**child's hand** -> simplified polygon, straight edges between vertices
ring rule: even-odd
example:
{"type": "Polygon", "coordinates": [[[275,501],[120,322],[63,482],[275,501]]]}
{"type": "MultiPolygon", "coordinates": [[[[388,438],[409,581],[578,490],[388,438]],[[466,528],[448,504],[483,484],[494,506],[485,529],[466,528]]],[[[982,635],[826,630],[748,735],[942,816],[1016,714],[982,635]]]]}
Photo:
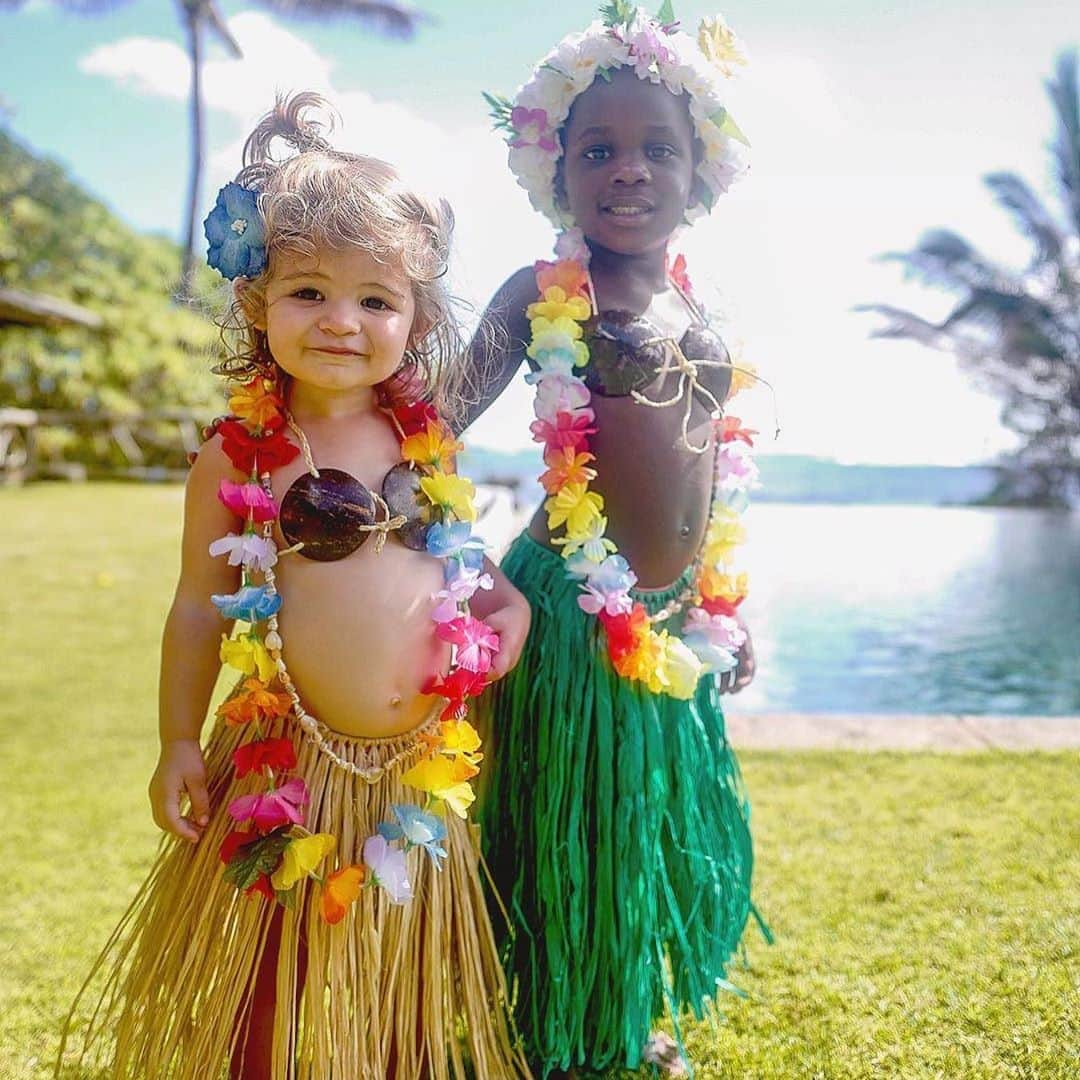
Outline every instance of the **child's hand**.
{"type": "Polygon", "coordinates": [[[148,788],[154,822],[163,830],[193,843],[197,842],[209,820],[209,801],[206,785],[206,774],[204,760],[198,740],[181,739],[165,743],[162,747],[158,764],[148,788]],[[191,806],[189,817],[180,814],[180,800],[185,791],[190,800],[191,806]]]}
{"type": "Polygon", "coordinates": [[[500,636],[500,648],[493,658],[492,667],[488,675],[489,681],[494,681],[506,675],[518,662],[528,634],[531,621],[531,611],[528,604],[521,595],[514,590],[514,595],[506,604],[485,615],[483,620],[500,636]]]}
{"type": "Polygon", "coordinates": [[[719,685],[721,693],[737,693],[750,684],[756,674],[756,664],[752,639],[748,628],[740,617],[739,624],[746,633],[746,638],[744,643],[737,654],[737,666],[733,671],[726,673],[720,678],[719,685]]]}

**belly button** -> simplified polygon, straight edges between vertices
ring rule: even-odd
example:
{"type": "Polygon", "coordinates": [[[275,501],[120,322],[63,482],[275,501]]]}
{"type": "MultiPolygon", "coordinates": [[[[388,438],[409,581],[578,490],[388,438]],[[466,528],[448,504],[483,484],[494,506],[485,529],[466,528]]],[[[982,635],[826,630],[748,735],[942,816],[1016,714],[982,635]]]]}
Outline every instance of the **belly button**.
{"type": "Polygon", "coordinates": [[[391,707],[398,707],[402,704],[402,700],[401,696],[396,694],[391,697],[390,702],[391,707]]]}
{"type": "Polygon", "coordinates": [[[690,525],[684,524],[680,529],[680,536],[684,538],[688,538],[690,534],[691,530],[690,525]]]}

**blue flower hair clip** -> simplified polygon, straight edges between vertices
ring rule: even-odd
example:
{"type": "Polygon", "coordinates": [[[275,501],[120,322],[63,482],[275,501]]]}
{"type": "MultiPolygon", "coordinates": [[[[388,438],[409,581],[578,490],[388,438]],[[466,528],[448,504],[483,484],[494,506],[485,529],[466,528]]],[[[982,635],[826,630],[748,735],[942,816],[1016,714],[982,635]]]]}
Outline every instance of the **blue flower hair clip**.
{"type": "Polygon", "coordinates": [[[264,270],[267,264],[264,225],[258,208],[257,193],[231,181],[219,191],[215,206],[204,222],[204,231],[209,244],[207,258],[208,265],[230,279],[241,277],[254,278],[264,270]]]}

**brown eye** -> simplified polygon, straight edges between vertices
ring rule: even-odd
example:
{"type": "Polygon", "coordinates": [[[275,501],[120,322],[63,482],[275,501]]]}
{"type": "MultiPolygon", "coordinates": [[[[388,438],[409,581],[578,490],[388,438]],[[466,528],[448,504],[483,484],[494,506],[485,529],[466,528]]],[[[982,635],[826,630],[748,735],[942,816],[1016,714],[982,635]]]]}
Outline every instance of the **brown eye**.
{"type": "Polygon", "coordinates": [[[604,161],[609,159],[611,155],[609,148],[602,146],[593,146],[588,148],[584,151],[582,156],[587,160],[594,161],[604,161]]]}

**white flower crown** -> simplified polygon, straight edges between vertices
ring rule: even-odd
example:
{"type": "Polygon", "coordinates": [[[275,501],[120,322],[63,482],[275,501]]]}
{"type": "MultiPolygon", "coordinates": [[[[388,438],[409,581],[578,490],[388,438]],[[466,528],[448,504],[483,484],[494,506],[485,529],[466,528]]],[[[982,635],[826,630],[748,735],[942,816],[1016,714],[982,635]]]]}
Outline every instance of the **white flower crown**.
{"type": "Polygon", "coordinates": [[[669,0],[654,17],[624,0],[612,0],[584,33],[569,34],[545,57],[512,101],[485,94],[497,126],[507,131],[510,167],[535,208],[562,230],[574,227],[572,216],[556,204],[555,177],[562,150],[559,134],[575,99],[601,77],[620,67],[631,67],[639,78],[663,85],[675,95],[686,93],[695,133],[704,150],[696,171],[702,182],[700,201],[686,211],[688,221],[710,211],[717,198],[748,170],[748,142],[731,117],[726,104],[725,85],[748,60],[742,43],[719,15],[701,22],[696,39],[678,28],[669,0]]]}

